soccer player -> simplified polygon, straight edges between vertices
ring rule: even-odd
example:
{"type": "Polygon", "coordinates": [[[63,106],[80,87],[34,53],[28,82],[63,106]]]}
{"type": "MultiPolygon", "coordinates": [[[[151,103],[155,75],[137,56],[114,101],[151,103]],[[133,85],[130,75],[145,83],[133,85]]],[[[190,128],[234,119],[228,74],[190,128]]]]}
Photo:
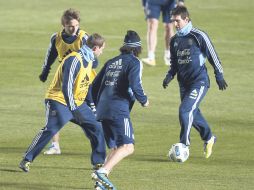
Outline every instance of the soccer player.
{"type": "Polygon", "coordinates": [[[90,141],[92,150],[91,157],[91,163],[95,166],[103,164],[106,156],[106,150],[102,127],[100,123],[96,121],[95,116],[85,101],[90,83],[92,68],[92,63],[95,57],[101,54],[105,45],[105,41],[103,37],[96,33],[88,37],[86,44],[82,46],[78,52],[73,52],[64,58],[58,67],[52,82],[46,94],[45,100],[46,110],[46,122],[45,126],[34,138],[24,155],[24,157],[19,166],[23,171],[28,172],[30,163],[31,163],[56,133],[69,121],[79,125],[83,130],[90,141]]]}
{"type": "Polygon", "coordinates": [[[192,126],[197,129],[204,143],[204,150],[205,158],[209,158],[212,153],[212,148],[217,138],[213,134],[207,122],[201,113],[199,106],[206,94],[210,85],[209,77],[205,65],[206,57],[214,69],[215,77],[220,90],[224,90],[227,88],[227,84],[224,79],[222,66],[217,54],[211,41],[206,33],[198,29],[193,27],[189,15],[187,8],[183,6],[179,6],[172,10],[172,20],[177,31],[175,36],[173,36],[170,43],[171,59],[171,66],[163,82],[163,86],[165,89],[177,73],[177,77],[180,89],[181,103],[179,109],[179,118],[181,127],[180,138],[180,142],[190,147],[190,132],[192,126]]]}
{"type": "Polygon", "coordinates": [[[114,166],[118,164],[121,160],[130,155],[134,152],[134,133],[130,117],[130,112],[135,100],[139,101],[143,107],[147,107],[149,103],[148,99],[144,92],[141,79],[142,71],[142,64],[138,58],[138,57],[141,52],[141,43],[139,35],[134,31],[128,31],[125,36],[123,45],[120,49],[121,54],[107,61],[104,66],[95,79],[93,85],[93,94],[97,94],[97,98],[95,102],[97,106],[97,119],[102,122],[102,124],[107,145],[111,150],[106,159],[104,166],[92,174],[92,178],[107,189],[116,189],[112,183],[108,178],[109,173],[111,172],[114,166]],[[115,147],[112,146],[112,142],[115,142],[115,147]]]}
{"type": "Polygon", "coordinates": [[[156,64],[156,59],[155,53],[157,42],[157,32],[159,24],[159,19],[161,12],[162,14],[162,19],[164,27],[165,52],[164,53],[164,61],[166,65],[170,65],[170,53],[169,46],[170,38],[174,35],[173,26],[173,25],[170,18],[170,13],[175,6],[179,4],[179,6],[184,4],[184,0],[142,0],[142,2],[144,9],[147,22],[147,45],[148,57],[142,59],[142,62],[150,66],[155,66],[156,64]]]}
{"type": "MultiPolygon", "coordinates": [[[[79,26],[80,22],[80,13],[76,10],[71,8],[66,10],[65,10],[61,18],[61,22],[63,27],[63,30],[57,33],[54,33],[51,37],[50,44],[46,54],[43,66],[42,72],[39,77],[42,82],[46,81],[52,65],[58,57],[58,61],[61,63],[65,56],[74,51],[78,51],[84,43],[85,45],[88,35],[85,31],[81,30],[79,26]]],[[[51,155],[54,154],[61,154],[59,142],[59,132],[53,136],[51,145],[48,150],[43,153],[45,154],[51,155]]],[[[87,102],[90,107],[96,112],[95,107],[92,100],[88,98],[87,102]]],[[[93,68],[96,68],[98,63],[96,59],[93,63],[94,63],[93,68]]],[[[94,70],[93,72],[94,76],[96,73],[94,70]]]]}

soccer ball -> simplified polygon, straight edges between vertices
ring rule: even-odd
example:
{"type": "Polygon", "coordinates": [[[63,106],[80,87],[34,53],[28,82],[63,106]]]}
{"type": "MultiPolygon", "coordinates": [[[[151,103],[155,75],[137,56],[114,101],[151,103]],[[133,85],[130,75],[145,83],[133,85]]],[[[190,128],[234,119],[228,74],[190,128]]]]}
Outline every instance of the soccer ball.
{"type": "Polygon", "coordinates": [[[175,145],[174,143],[169,151],[168,156],[171,161],[178,162],[184,162],[188,159],[189,155],[189,150],[188,146],[187,146],[184,144],[180,143],[176,143],[175,145]]]}

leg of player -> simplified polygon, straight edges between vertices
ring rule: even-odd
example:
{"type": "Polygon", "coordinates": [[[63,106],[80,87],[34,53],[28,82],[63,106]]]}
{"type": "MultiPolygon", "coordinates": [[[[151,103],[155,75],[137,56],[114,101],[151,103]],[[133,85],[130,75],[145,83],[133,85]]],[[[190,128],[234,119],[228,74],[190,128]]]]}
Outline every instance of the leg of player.
{"type": "Polygon", "coordinates": [[[101,167],[104,164],[106,156],[106,147],[104,138],[103,131],[101,124],[97,121],[94,114],[87,104],[83,103],[79,108],[80,112],[82,113],[82,117],[83,117],[81,122],[79,125],[82,129],[88,138],[89,138],[92,150],[91,157],[91,164],[93,165],[93,169],[97,169],[101,167]]]}
{"type": "Polygon", "coordinates": [[[39,131],[39,132],[34,138],[32,142],[26,151],[21,162],[19,166],[23,171],[28,172],[29,170],[30,163],[35,159],[50,140],[68,121],[72,119],[72,115],[68,108],[69,107],[64,106],[64,105],[52,100],[47,100],[46,103],[46,124],[44,128],[39,131]]]}
{"type": "Polygon", "coordinates": [[[93,173],[92,176],[93,180],[100,182],[104,186],[109,189],[113,189],[112,190],[116,189],[112,183],[108,178],[108,176],[110,172],[113,168],[116,165],[122,160],[126,157],[134,153],[134,145],[132,144],[126,144],[124,145],[112,150],[112,151],[110,154],[110,158],[107,158],[105,163],[103,167],[93,173]]]}
{"type": "Polygon", "coordinates": [[[114,166],[118,164],[121,160],[130,155],[133,154],[134,150],[134,144],[126,144],[124,145],[119,147],[113,150],[111,154],[110,153],[110,158],[108,159],[107,160],[103,167],[105,169],[110,172],[114,166]]]}
{"type": "Polygon", "coordinates": [[[170,54],[169,45],[171,37],[174,35],[173,24],[171,23],[164,23],[165,32],[164,32],[165,48],[164,57],[164,61],[165,65],[170,66],[171,62],[170,64],[170,54]]]}
{"type": "Polygon", "coordinates": [[[194,119],[199,108],[200,103],[204,97],[206,93],[208,88],[204,86],[199,86],[201,87],[194,87],[187,90],[182,87],[180,90],[181,94],[181,104],[179,108],[179,117],[181,128],[180,139],[180,143],[182,143],[188,146],[190,145],[190,134],[191,128],[193,124],[194,119]]]}
{"type": "Polygon", "coordinates": [[[155,51],[157,43],[157,34],[158,26],[159,22],[158,19],[152,18],[151,19],[147,19],[147,43],[148,57],[142,59],[142,62],[150,66],[154,66],[156,65],[155,56],[155,51]]]}
{"type": "Polygon", "coordinates": [[[57,124],[57,118],[51,118],[48,123],[34,138],[31,144],[28,148],[19,166],[23,171],[28,172],[29,172],[31,162],[37,157],[42,150],[47,144],[53,136],[63,125],[59,124],[60,125],[55,125],[56,122],[57,124]]]}
{"type": "Polygon", "coordinates": [[[130,120],[130,118],[122,117],[119,116],[118,119],[114,120],[104,120],[103,119],[102,124],[104,131],[104,135],[108,145],[111,141],[109,148],[111,148],[111,151],[106,159],[104,166],[99,169],[92,174],[92,179],[101,183],[106,187],[111,189],[115,189],[114,185],[112,183],[108,178],[108,175],[117,164],[126,157],[134,153],[134,134],[132,124],[130,120]],[[114,143],[110,140],[114,139],[114,143]]]}
{"type": "Polygon", "coordinates": [[[56,155],[61,154],[60,146],[59,144],[60,134],[59,132],[57,133],[53,136],[51,145],[49,146],[48,150],[47,150],[43,153],[46,155],[56,155]]]}
{"type": "Polygon", "coordinates": [[[200,110],[201,109],[196,109],[198,110],[194,113],[195,117],[194,115],[193,125],[196,130],[200,133],[201,138],[204,142],[204,152],[205,158],[209,158],[210,157],[212,153],[212,149],[214,144],[215,143],[217,138],[213,135],[211,130],[207,122],[203,116],[200,110]]]}

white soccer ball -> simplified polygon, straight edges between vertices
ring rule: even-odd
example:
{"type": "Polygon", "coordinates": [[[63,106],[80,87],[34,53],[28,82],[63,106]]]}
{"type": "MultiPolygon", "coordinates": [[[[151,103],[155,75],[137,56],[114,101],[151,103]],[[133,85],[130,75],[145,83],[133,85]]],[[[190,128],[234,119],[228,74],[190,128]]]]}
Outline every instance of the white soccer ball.
{"type": "Polygon", "coordinates": [[[184,162],[188,159],[189,155],[189,150],[188,146],[184,145],[186,144],[179,143],[175,143],[177,144],[173,144],[169,151],[168,156],[171,161],[178,162],[184,162]]]}

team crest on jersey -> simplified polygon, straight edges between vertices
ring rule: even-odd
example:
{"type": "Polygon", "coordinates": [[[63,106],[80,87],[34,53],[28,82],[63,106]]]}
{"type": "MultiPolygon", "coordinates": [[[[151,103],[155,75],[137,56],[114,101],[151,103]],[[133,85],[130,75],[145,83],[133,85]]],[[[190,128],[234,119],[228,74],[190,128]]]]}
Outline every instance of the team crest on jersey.
{"type": "Polygon", "coordinates": [[[88,86],[89,84],[89,78],[87,74],[81,82],[80,87],[81,88],[85,86],[88,86]]]}
{"type": "Polygon", "coordinates": [[[198,95],[198,93],[196,89],[194,89],[190,94],[189,98],[194,99],[196,99],[198,95]]]}

